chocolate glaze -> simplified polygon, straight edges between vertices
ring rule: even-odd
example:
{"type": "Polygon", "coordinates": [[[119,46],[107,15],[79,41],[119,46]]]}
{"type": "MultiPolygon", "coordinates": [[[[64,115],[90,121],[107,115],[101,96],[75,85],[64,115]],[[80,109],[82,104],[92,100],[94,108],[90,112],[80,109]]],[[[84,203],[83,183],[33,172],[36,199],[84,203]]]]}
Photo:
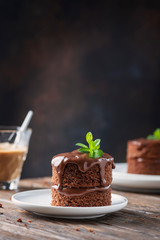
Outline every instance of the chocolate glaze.
{"type": "Polygon", "coordinates": [[[57,185],[53,185],[52,188],[56,190],[61,194],[68,196],[79,196],[83,195],[87,193],[98,191],[107,191],[110,187],[110,185],[106,187],[101,187],[85,188],[64,188],[61,190],[59,189],[57,185]]]}
{"type": "Polygon", "coordinates": [[[62,178],[65,166],[69,163],[77,164],[78,167],[80,171],[85,172],[91,168],[95,165],[98,164],[100,168],[101,180],[101,185],[104,187],[106,187],[105,173],[105,167],[107,163],[110,164],[112,164],[112,168],[116,168],[115,167],[113,160],[113,157],[106,153],[103,153],[103,156],[99,158],[90,158],[88,153],[81,153],[77,150],[71,152],[59,154],[53,157],[52,162],[51,160],[52,165],[56,168],[58,175],[58,188],[56,188],[60,191],[62,191],[63,186],[62,185],[62,178]]]}
{"type": "Polygon", "coordinates": [[[153,140],[149,139],[149,140],[145,138],[140,138],[138,139],[130,140],[127,142],[132,142],[133,145],[136,145],[140,147],[140,148],[143,147],[147,146],[151,147],[160,146],[160,140],[153,140]]]}
{"type": "Polygon", "coordinates": [[[156,163],[160,163],[160,159],[154,159],[140,158],[133,158],[133,160],[136,160],[138,162],[144,162],[149,163],[149,162],[153,164],[156,163]]]}

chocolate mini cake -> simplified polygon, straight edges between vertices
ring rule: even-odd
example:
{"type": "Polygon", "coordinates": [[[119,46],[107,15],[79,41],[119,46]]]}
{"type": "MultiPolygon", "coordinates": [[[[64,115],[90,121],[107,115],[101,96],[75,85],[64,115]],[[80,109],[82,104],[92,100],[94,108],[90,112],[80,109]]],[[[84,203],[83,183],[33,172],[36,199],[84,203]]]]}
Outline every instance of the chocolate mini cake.
{"type": "Polygon", "coordinates": [[[127,151],[128,173],[141,174],[156,175],[160,175],[160,140],[159,140],[140,138],[141,139],[137,139],[128,141],[127,150],[127,151]]]}
{"type": "Polygon", "coordinates": [[[111,187],[110,187],[112,180],[112,168],[114,168],[113,158],[109,155],[105,153],[99,158],[90,158],[88,153],[82,153],[77,150],[73,151],[73,152],[56,155],[52,160],[52,174],[53,172],[52,181],[52,201],[51,206],[66,206],[83,207],[100,206],[111,205],[111,187]]]}

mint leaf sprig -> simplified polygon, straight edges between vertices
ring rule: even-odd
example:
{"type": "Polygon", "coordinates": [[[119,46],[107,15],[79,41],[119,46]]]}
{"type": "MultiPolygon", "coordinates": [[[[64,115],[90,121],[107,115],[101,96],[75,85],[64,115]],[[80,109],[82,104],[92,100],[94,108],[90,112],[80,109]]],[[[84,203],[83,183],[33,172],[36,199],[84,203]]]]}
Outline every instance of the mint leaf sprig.
{"type": "Polygon", "coordinates": [[[149,140],[160,140],[160,128],[157,128],[153,133],[153,135],[148,135],[147,138],[149,140]]]}
{"type": "Polygon", "coordinates": [[[98,158],[102,156],[103,155],[103,151],[100,149],[100,145],[101,139],[97,139],[93,141],[93,136],[91,132],[88,132],[86,135],[86,140],[89,146],[86,145],[81,143],[77,143],[76,146],[82,147],[79,150],[79,152],[85,153],[89,153],[89,156],[92,158],[98,158]]]}

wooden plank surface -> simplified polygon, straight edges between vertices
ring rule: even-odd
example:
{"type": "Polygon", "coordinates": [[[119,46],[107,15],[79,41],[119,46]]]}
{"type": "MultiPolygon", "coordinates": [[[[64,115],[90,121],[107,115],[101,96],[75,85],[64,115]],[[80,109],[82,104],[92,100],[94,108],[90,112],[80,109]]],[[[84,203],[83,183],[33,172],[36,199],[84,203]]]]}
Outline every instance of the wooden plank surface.
{"type": "MultiPolygon", "coordinates": [[[[112,239],[116,240],[123,239],[129,240],[130,239],[138,240],[140,239],[144,240],[151,239],[160,239],[160,195],[152,194],[146,194],[130,193],[119,191],[113,191],[113,193],[120,194],[128,198],[129,202],[126,208],[120,211],[100,218],[87,220],[71,220],[41,217],[25,211],[13,205],[10,199],[14,191],[8,191],[0,190],[0,204],[2,204],[2,208],[0,208],[0,240],[27,239],[55,239],[59,240],[68,239],[95,239],[99,240],[104,239],[112,239]],[[22,222],[17,222],[18,218],[22,219],[22,222]]],[[[26,190],[44,188],[50,188],[51,180],[50,178],[42,178],[38,179],[33,179],[21,180],[20,183],[19,191],[26,190]]]]}

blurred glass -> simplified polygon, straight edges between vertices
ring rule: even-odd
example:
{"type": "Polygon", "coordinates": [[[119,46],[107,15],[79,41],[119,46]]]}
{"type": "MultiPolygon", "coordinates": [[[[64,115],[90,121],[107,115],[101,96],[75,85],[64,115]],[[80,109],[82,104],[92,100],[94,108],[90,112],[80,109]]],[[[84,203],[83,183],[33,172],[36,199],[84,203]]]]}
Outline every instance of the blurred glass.
{"type": "Polygon", "coordinates": [[[0,126],[0,189],[16,190],[18,187],[19,180],[21,176],[21,174],[22,168],[28,152],[29,143],[32,132],[32,131],[29,127],[27,130],[23,131],[22,132],[18,131],[19,127],[5,126],[0,126]]]}

